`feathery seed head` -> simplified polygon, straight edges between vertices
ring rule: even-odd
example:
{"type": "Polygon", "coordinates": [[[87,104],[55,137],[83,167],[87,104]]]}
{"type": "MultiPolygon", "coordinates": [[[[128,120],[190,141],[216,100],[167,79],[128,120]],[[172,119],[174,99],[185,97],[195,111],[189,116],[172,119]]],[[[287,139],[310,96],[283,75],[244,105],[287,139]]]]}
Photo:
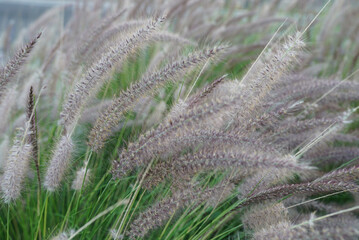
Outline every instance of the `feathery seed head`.
{"type": "Polygon", "coordinates": [[[7,85],[16,75],[24,63],[25,63],[26,59],[34,47],[41,36],[43,32],[40,32],[27,44],[22,48],[20,48],[13,58],[9,61],[3,69],[0,69],[0,103],[2,99],[2,95],[3,95],[7,85]]]}
{"type": "Polygon", "coordinates": [[[144,77],[143,79],[131,85],[127,90],[122,92],[118,98],[114,100],[112,104],[103,112],[96,122],[89,136],[89,145],[93,150],[97,151],[103,147],[105,142],[111,134],[112,129],[117,125],[123,116],[136,102],[139,98],[141,96],[152,93],[169,81],[174,82],[181,76],[195,67],[199,66],[215,56],[226,48],[221,46],[216,46],[216,47],[205,49],[201,51],[193,53],[191,56],[182,59],[169,64],[159,71],[144,77]]]}
{"type": "Polygon", "coordinates": [[[32,150],[32,146],[24,141],[25,137],[24,134],[24,130],[19,129],[17,136],[15,137],[13,145],[8,156],[3,177],[1,184],[1,189],[3,194],[3,198],[6,203],[9,203],[17,199],[20,195],[22,187],[28,171],[31,154],[32,150]]]}
{"type": "Polygon", "coordinates": [[[76,176],[72,183],[72,189],[77,190],[81,190],[81,188],[86,187],[90,180],[91,176],[91,170],[89,169],[87,169],[88,162],[86,161],[83,167],[82,167],[76,172],[76,176]]]}
{"type": "Polygon", "coordinates": [[[148,37],[156,30],[161,22],[165,19],[162,17],[151,21],[128,38],[110,47],[108,51],[102,55],[102,57],[89,68],[84,76],[76,85],[74,89],[70,93],[67,100],[64,104],[63,110],[61,113],[61,118],[60,123],[69,129],[73,128],[80,115],[83,108],[91,97],[96,93],[106,79],[106,76],[114,66],[116,64],[121,63],[137,49],[148,41],[148,37]]]}
{"type": "Polygon", "coordinates": [[[244,213],[242,218],[245,229],[253,229],[254,231],[258,231],[264,228],[266,228],[279,223],[283,221],[289,221],[287,209],[284,207],[283,203],[276,203],[271,202],[264,204],[259,204],[252,207],[244,213]]]}
{"type": "Polygon", "coordinates": [[[73,144],[70,136],[65,135],[60,138],[57,144],[52,157],[47,168],[44,185],[47,190],[51,192],[55,191],[60,185],[61,181],[62,181],[70,163],[72,151],[73,151],[73,144]]]}

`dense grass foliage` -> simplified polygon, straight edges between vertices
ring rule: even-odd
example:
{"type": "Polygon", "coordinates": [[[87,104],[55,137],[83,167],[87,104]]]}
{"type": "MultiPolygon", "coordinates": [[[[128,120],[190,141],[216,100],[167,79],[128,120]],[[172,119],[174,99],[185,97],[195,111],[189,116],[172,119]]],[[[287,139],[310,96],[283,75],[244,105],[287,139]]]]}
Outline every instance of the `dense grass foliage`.
{"type": "MultiPolygon", "coordinates": [[[[72,9],[71,19],[64,21],[64,6],[51,9],[20,33],[17,41],[6,45],[9,60],[0,69],[0,164],[1,178],[0,239],[8,239],[288,239],[359,239],[358,203],[359,147],[357,108],[359,100],[357,76],[359,49],[357,38],[359,31],[359,5],[354,1],[266,1],[170,1],[150,0],[145,1],[80,1],[67,7],[72,9]]],[[[10,28],[1,35],[7,41],[11,32],[10,28]]]]}

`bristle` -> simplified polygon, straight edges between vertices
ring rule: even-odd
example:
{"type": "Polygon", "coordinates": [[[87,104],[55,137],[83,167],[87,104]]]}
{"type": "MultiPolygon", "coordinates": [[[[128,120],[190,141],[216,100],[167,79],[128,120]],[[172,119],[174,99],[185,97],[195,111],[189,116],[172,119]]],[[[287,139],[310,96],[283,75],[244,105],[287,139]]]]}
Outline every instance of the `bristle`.
{"type": "Polygon", "coordinates": [[[105,110],[98,119],[89,136],[89,145],[93,150],[97,151],[103,147],[105,142],[111,133],[112,128],[117,125],[120,120],[129,108],[131,108],[139,97],[144,95],[153,93],[157,89],[162,86],[167,82],[171,81],[173,82],[186,72],[194,67],[198,66],[214,56],[223,50],[223,47],[219,46],[219,47],[210,48],[199,52],[196,52],[190,56],[181,60],[179,60],[169,64],[160,71],[143,78],[143,79],[136,83],[131,85],[127,90],[122,92],[118,98],[114,100],[110,107],[105,110]]]}
{"type": "Polygon", "coordinates": [[[148,20],[131,20],[127,21],[117,24],[114,26],[103,32],[101,35],[94,39],[95,40],[89,47],[88,45],[89,48],[86,53],[82,56],[81,55],[81,59],[86,60],[93,58],[96,59],[96,54],[101,54],[101,51],[106,51],[106,47],[107,47],[112,44],[110,43],[113,41],[119,40],[125,38],[127,34],[135,32],[137,30],[142,27],[146,25],[146,23],[150,20],[146,19],[148,20]]]}
{"type": "Polygon", "coordinates": [[[244,225],[247,231],[252,230],[256,231],[256,232],[274,225],[278,224],[283,221],[289,221],[288,213],[286,208],[284,207],[283,203],[269,203],[265,204],[259,204],[254,206],[245,212],[242,217],[244,225]]]}
{"type": "Polygon", "coordinates": [[[317,181],[307,183],[293,184],[287,184],[263,190],[264,191],[255,192],[249,196],[247,200],[241,205],[243,206],[250,205],[255,203],[262,202],[269,200],[278,200],[289,195],[308,195],[333,192],[346,190],[347,191],[353,191],[358,189],[357,185],[349,182],[344,182],[328,179],[330,180],[326,179],[321,181],[315,182],[317,181]]]}
{"type": "Polygon", "coordinates": [[[2,100],[2,97],[7,86],[9,82],[11,82],[18,72],[26,60],[26,59],[36,44],[40,37],[41,37],[42,33],[40,32],[27,44],[16,53],[15,55],[6,65],[0,72],[0,100],[2,100]]]}
{"type": "Polygon", "coordinates": [[[158,203],[157,203],[149,209],[138,216],[131,225],[131,229],[128,235],[133,238],[144,237],[148,232],[148,231],[160,226],[169,218],[179,209],[192,204],[196,204],[196,205],[200,204],[204,201],[211,201],[213,198],[218,200],[221,196],[225,198],[227,197],[227,195],[223,196],[224,192],[228,194],[228,189],[232,189],[229,183],[225,181],[223,183],[211,188],[202,191],[193,185],[174,193],[173,196],[158,203]]]}
{"type": "Polygon", "coordinates": [[[91,177],[91,169],[86,168],[88,164],[89,163],[85,162],[84,166],[79,169],[76,173],[76,176],[72,183],[72,189],[76,190],[80,190],[88,185],[91,177]]]}
{"type": "Polygon", "coordinates": [[[220,84],[225,80],[226,76],[226,75],[223,76],[214,81],[206,87],[200,92],[192,96],[188,101],[188,106],[191,107],[197,104],[202,100],[209,94],[220,84]]]}
{"type": "Polygon", "coordinates": [[[29,168],[29,163],[32,151],[32,146],[24,141],[25,138],[23,130],[20,130],[14,140],[14,142],[9,154],[1,184],[1,188],[3,196],[2,197],[5,203],[9,203],[19,198],[23,187],[24,181],[29,168]]]}
{"type": "Polygon", "coordinates": [[[84,106],[88,101],[98,90],[106,79],[104,79],[108,73],[116,63],[124,61],[126,57],[132,54],[137,48],[146,43],[147,40],[151,33],[157,29],[159,24],[163,21],[163,18],[159,18],[149,23],[145,27],[140,29],[130,37],[110,48],[108,52],[103,55],[99,60],[90,67],[84,77],[77,83],[75,87],[69,95],[68,99],[65,101],[63,109],[61,113],[61,124],[70,129],[74,126],[71,125],[77,121],[84,106]]]}
{"type": "Polygon", "coordinates": [[[75,231],[76,230],[72,230],[71,228],[71,230],[58,233],[57,235],[50,239],[53,240],[69,240],[71,236],[75,231]]]}
{"type": "Polygon", "coordinates": [[[47,168],[46,174],[45,176],[44,185],[47,190],[51,192],[55,191],[60,185],[70,164],[71,156],[73,149],[73,144],[71,138],[66,135],[61,137],[57,144],[52,157],[47,168]]]}
{"type": "Polygon", "coordinates": [[[4,97],[0,103],[0,132],[3,133],[9,128],[9,121],[12,114],[14,110],[16,102],[16,98],[18,97],[17,85],[7,89],[3,97],[4,97]]]}
{"type": "Polygon", "coordinates": [[[77,58],[79,59],[83,59],[84,57],[98,37],[112,25],[116,20],[122,16],[125,11],[123,10],[116,12],[116,13],[109,16],[104,19],[96,26],[92,29],[90,33],[83,37],[83,41],[81,41],[82,43],[79,48],[77,54],[77,58]]]}
{"type": "Polygon", "coordinates": [[[244,85],[241,92],[245,95],[246,102],[240,106],[240,107],[237,111],[233,128],[236,128],[244,122],[248,122],[250,118],[255,115],[255,110],[261,103],[276,83],[278,83],[282,76],[287,73],[292,64],[295,63],[305,44],[300,38],[300,34],[298,32],[294,37],[290,36],[288,37],[286,42],[280,44],[270,53],[266,56],[263,56],[264,60],[260,60],[254,68],[246,75],[242,81],[244,85]]]}
{"type": "Polygon", "coordinates": [[[354,182],[358,180],[359,178],[359,167],[357,164],[356,166],[344,168],[336,170],[335,170],[324,175],[315,181],[320,182],[320,181],[331,180],[341,181],[348,182],[354,182]]]}
{"type": "Polygon", "coordinates": [[[285,183],[285,181],[289,179],[293,176],[296,171],[290,168],[286,168],[266,167],[268,168],[263,168],[259,170],[245,178],[241,184],[238,188],[239,196],[238,194],[239,199],[245,198],[255,192],[261,191],[274,186],[285,183]]]}
{"type": "Polygon", "coordinates": [[[180,158],[176,167],[179,171],[178,174],[187,174],[200,172],[204,170],[225,169],[245,169],[266,168],[274,167],[278,169],[284,168],[299,171],[309,170],[310,168],[306,166],[297,164],[291,156],[278,157],[273,154],[258,152],[254,152],[253,149],[243,149],[235,151],[223,151],[217,150],[211,151],[211,147],[207,147],[198,152],[198,153],[186,155],[180,158]]]}
{"type": "Polygon", "coordinates": [[[359,148],[357,147],[335,147],[331,146],[329,147],[323,148],[313,149],[304,155],[303,158],[305,161],[309,161],[316,164],[316,165],[321,166],[328,164],[334,164],[338,165],[338,164],[350,162],[351,160],[355,160],[359,155],[359,148]]]}
{"type": "Polygon", "coordinates": [[[301,239],[302,235],[307,237],[307,231],[303,228],[297,228],[292,230],[292,226],[289,222],[285,221],[283,221],[279,223],[262,230],[255,233],[253,237],[254,240],[277,239],[279,240],[290,239],[301,239]]]}
{"type": "Polygon", "coordinates": [[[34,100],[33,88],[31,85],[28,97],[27,106],[26,110],[27,120],[29,124],[29,131],[28,140],[27,138],[28,143],[32,145],[32,155],[31,157],[34,161],[37,173],[38,184],[40,189],[41,189],[41,182],[39,165],[38,160],[38,146],[37,131],[36,112],[34,100]]]}
{"type": "Polygon", "coordinates": [[[9,147],[9,140],[8,136],[5,135],[2,141],[1,140],[0,149],[0,170],[3,171],[5,166],[6,166],[6,162],[8,157],[9,147]]]}
{"type": "Polygon", "coordinates": [[[157,42],[172,42],[177,44],[186,45],[190,45],[194,46],[198,45],[194,42],[181,36],[180,35],[165,31],[161,31],[152,35],[152,41],[157,42]]]}
{"type": "Polygon", "coordinates": [[[349,225],[343,226],[334,226],[331,228],[327,227],[321,228],[316,228],[316,226],[295,227],[288,222],[285,221],[262,230],[255,233],[253,239],[255,240],[276,239],[280,240],[291,239],[305,240],[326,239],[355,239],[359,236],[359,232],[356,228],[349,225]]]}

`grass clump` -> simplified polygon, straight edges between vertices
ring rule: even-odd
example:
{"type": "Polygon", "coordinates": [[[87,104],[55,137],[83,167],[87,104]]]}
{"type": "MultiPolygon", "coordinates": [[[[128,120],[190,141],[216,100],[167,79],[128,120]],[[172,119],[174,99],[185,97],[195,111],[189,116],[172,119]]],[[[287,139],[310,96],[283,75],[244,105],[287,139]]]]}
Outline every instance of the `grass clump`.
{"type": "Polygon", "coordinates": [[[337,36],[331,41],[324,37],[330,35],[329,30],[348,15],[340,15],[329,23],[324,21],[335,8],[345,12],[348,6],[355,7],[350,1],[342,6],[335,3],[321,9],[315,4],[310,5],[318,12],[311,22],[303,21],[295,13],[311,16],[306,6],[277,1],[238,6],[236,1],[187,2],[179,1],[164,4],[155,1],[129,3],[125,6],[112,2],[110,10],[94,11],[99,5],[74,5],[71,17],[63,27],[50,20],[49,16],[61,16],[62,8],[48,11],[28,29],[46,29],[18,51],[0,71],[1,189],[3,203],[0,212],[0,235],[7,239],[270,239],[357,239],[359,235],[358,204],[356,196],[359,175],[358,156],[358,138],[353,122],[356,118],[359,84],[354,80],[356,72],[347,70],[357,65],[357,57],[345,58],[347,52],[331,53],[332,45],[342,41],[352,41],[351,37],[337,36]],[[165,14],[160,17],[144,16],[143,12],[155,11],[165,14]],[[292,24],[297,24],[297,31],[293,31],[292,24]],[[278,15],[288,14],[289,19],[278,15]]]}

